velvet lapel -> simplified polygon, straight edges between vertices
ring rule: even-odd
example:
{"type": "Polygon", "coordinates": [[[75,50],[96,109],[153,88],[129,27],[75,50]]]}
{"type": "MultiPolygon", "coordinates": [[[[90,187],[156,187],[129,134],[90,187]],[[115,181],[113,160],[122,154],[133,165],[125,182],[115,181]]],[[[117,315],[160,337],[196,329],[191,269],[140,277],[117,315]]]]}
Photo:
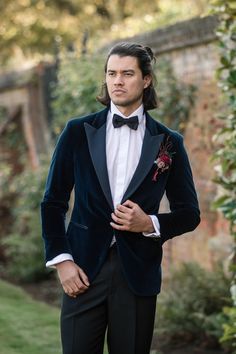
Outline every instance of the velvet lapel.
{"type": "Polygon", "coordinates": [[[156,121],[146,112],[146,127],[140,159],[137,167],[125,193],[122,199],[121,204],[124,202],[132,195],[142,182],[147,174],[150,170],[157,156],[162,142],[165,134],[159,134],[158,129],[158,125],[156,121]]]}
{"type": "Polygon", "coordinates": [[[114,209],[113,204],[108,175],[106,157],[106,122],[108,110],[107,108],[96,115],[92,125],[85,123],[84,124],[85,129],[88,142],[89,150],[95,170],[105,197],[112,210],[114,209]]]}

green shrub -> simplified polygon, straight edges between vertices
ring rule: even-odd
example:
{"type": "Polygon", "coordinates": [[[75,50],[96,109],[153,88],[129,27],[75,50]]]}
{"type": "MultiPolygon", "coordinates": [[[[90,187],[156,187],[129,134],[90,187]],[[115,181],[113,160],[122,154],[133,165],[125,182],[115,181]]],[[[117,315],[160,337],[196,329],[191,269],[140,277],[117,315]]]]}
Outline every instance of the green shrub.
{"type": "MultiPolygon", "coordinates": [[[[219,25],[216,32],[219,40],[220,58],[220,65],[217,71],[217,75],[219,86],[222,90],[224,103],[224,109],[221,113],[220,117],[222,121],[220,130],[215,137],[218,143],[218,147],[214,157],[219,165],[214,169],[218,172],[214,181],[220,185],[220,195],[213,205],[224,214],[225,219],[229,221],[229,231],[232,237],[233,244],[232,251],[230,258],[231,286],[231,290],[236,288],[236,161],[235,157],[236,145],[236,65],[236,9],[234,0],[211,0],[212,8],[212,12],[219,17],[219,25]]],[[[222,339],[222,343],[226,343],[231,350],[236,354],[236,311],[234,306],[225,310],[226,320],[224,327],[224,333],[222,339]]],[[[235,307],[235,291],[234,296],[232,291],[232,298],[235,307]]]]}
{"type": "Polygon", "coordinates": [[[226,316],[226,321],[223,325],[224,331],[224,333],[220,340],[224,347],[230,350],[232,350],[230,354],[236,354],[236,307],[225,307],[224,309],[224,313],[226,316]]]}
{"type": "Polygon", "coordinates": [[[212,272],[206,271],[198,265],[194,263],[187,263],[182,265],[180,269],[173,272],[168,282],[167,288],[160,297],[158,311],[158,322],[157,326],[159,334],[167,338],[171,341],[192,341],[194,340],[207,343],[210,345],[216,345],[223,332],[223,325],[226,315],[221,312],[223,307],[230,304],[229,281],[220,268],[212,272]]]}
{"type": "Polygon", "coordinates": [[[62,60],[58,74],[58,80],[53,89],[53,93],[54,99],[52,103],[53,115],[53,130],[55,134],[59,134],[64,127],[67,120],[73,117],[86,115],[102,109],[104,106],[99,103],[95,97],[99,94],[104,75],[104,59],[99,56],[87,56],[79,59],[72,57],[66,57],[62,60]]]}
{"type": "Polygon", "coordinates": [[[39,206],[42,198],[48,167],[48,159],[46,163],[45,161],[38,170],[34,171],[27,169],[18,176],[13,179],[8,187],[8,194],[14,195],[14,204],[13,213],[14,221],[11,228],[11,232],[2,239],[1,243],[4,247],[8,261],[4,271],[7,275],[19,280],[32,281],[47,276],[48,272],[45,268],[42,239],[41,234],[41,227],[39,206]]]}

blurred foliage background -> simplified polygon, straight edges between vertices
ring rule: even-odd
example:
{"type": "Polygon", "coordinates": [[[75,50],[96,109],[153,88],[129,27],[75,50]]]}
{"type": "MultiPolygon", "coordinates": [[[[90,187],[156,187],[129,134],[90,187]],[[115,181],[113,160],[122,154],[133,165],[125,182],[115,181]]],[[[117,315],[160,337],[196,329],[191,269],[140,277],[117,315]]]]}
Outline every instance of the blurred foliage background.
{"type": "Polygon", "coordinates": [[[155,0],[151,1],[135,0],[89,0],[85,2],[80,0],[11,0],[6,1],[0,0],[0,41],[1,63],[7,65],[19,65],[19,60],[29,60],[49,59],[59,51],[72,51],[78,54],[88,51],[94,51],[104,43],[116,38],[131,36],[135,34],[196,16],[207,14],[209,7],[208,0],[155,0]]]}
{"type": "MultiPolygon", "coordinates": [[[[225,192],[215,204],[230,222],[231,235],[235,238],[235,158],[236,68],[236,50],[234,46],[236,37],[235,10],[235,1],[215,0],[210,3],[206,0],[157,0],[151,1],[133,0],[38,0],[0,0],[0,55],[1,72],[14,69],[22,69],[42,61],[57,62],[57,78],[51,82],[52,96],[51,108],[53,118],[50,123],[52,146],[69,118],[84,115],[104,108],[95,99],[100,89],[103,78],[104,57],[98,53],[100,48],[114,39],[126,37],[191,18],[208,14],[210,10],[220,17],[219,35],[221,52],[221,66],[218,72],[218,79],[227,100],[227,108],[222,116],[223,128],[217,137],[220,147],[216,155],[216,161],[220,167],[216,182],[220,184],[225,192]]],[[[55,271],[45,269],[39,208],[43,194],[51,153],[41,157],[40,166],[36,171],[30,168],[26,155],[25,147],[22,143],[22,132],[16,122],[11,122],[1,138],[7,148],[15,151],[11,161],[18,155],[17,164],[10,165],[1,159],[0,180],[0,203],[6,212],[7,218],[3,219],[0,234],[5,235],[0,239],[1,247],[4,251],[0,264],[0,273],[2,277],[22,285],[31,282],[38,284],[43,280],[55,280],[55,271]]],[[[174,271],[166,287],[167,290],[160,299],[157,332],[160,337],[176,342],[197,343],[203,342],[218,349],[222,345],[228,353],[235,353],[236,317],[235,304],[235,250],[229,273],[225,273],[220,267],[209,273],[196,264],[184,264],[178,272],[174,271]]],[[[159,108],[152,115],[170,127],[184,133],[190,110],[194,105],[197,87],[182,82],[175,77],[170,61],[158,60],[155,68],[158,84],[159,108]]],[[[0,125],[6,114],[5,110],[0,107],[0,125]]],[[[7,328],[6,315],[0,322],[7,328]]],[[[0,283],[1,290],[9,287],[4,283],[0,283]]],[[[9,299],[12,306],[16,308],[18,304],[9,299]]],[[[55,316],[51,331],[55,333],[55,316]]],[[[31,354],[36,354],[38,349],[31,348],[31,354]]],[[[23,353],[27,346],[25,342],[21,349],[23,353]]],[[[4,305],[8,299],[5,290],[4,305]]],[[[45,344],[40,342],[36,345],[40,348],[45,344]]]]}
{"type": "Polygon", "coordinates": [[[225,307],[224,312],[227,318],[224,324],[224,334],[220,341],[230,347],[233,353],[236,353],[236,2],[229,1],[226,5],[224,0],[215,0],[213,3],[215,13],[220,17],[220,23],[217,31],[217,35],[219,39],[220,55],[220,66],[217,71],[217,76],[220,87],[222,91],[225,104],[225,109],[219,116],[222,122],[222,127],[214,137],[214,140],[218,148],[213,158],[217,163],[217,173],[215,181],[221,188],[220,196],[214,203],[214,207],[222,212],[229,223],[229,227],[233,242],[232,253],[230,257],[230,265],[231,283],[230,287],[232,302],[232,307],[225,307]]]}

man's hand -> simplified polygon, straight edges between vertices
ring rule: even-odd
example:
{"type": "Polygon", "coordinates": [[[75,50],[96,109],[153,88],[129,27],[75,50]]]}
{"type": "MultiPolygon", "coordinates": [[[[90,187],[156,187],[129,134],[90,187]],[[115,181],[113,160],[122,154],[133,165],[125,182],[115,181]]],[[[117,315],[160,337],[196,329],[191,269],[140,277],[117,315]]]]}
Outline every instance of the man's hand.
{"type": "Polygon", "coordinates": [[[154,229],[152,221],[149,215],[146,214],[139,206],[139,205],[129,200],[121,205],[118,205],[114,212],[111,215],[114,222],[111,222],[110,225],[115,229],[124,231],[139,232],[147,232],[149,233],[154,232],[154,229]]]}
{"type": "Polygon", "coordinates": [[[77,295],[82,293],[86,291],[90,285],[87,277],[83,270],[72,261],[68,260],[57,264],[56,266],[59,278],[62,286],[66,294],[70,296],[75,298],[77,295]]]}

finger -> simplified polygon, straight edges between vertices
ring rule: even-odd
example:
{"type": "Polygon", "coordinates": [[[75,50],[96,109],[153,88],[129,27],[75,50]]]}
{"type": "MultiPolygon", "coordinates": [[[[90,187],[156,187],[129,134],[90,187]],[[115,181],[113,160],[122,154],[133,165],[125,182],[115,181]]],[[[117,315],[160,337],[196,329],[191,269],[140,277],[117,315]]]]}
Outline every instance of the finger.
{"type": "Polygon", "coordinates": [[[77,297],[77,293],[72,293],[67,295],[71,296],[69,297],[76,298],[77,297]]]}
{"type": "Polygon", "coordinates": [[[88,285],[87,287],[79,278],[76,283],[76,287],[77,287],[76,293],[79,294],[84,292],[88,289],[88,285]]]}
{"type": "Polygon", "coordinates": [[[120,220],[120,221],[128,223],[131,221],[133,216],[135,212],[134,208],[130,209],[132,208],[123,207],[126,209],[125,212],[120,212],[120,211],[116,209],[115,212],[115,216],[119,218],[120,220]]]}
{"type": "Polygon", "coordinates": [[[130,214],[128,213],[126,213],[119,211],[117,208],[114,212],[115,215],[122,220],[124,219],[124,220],[128,218],[130,214]]]}
{"type": "Polygon", "coordinates": [[[74,297],[84,292],[88,289],[88,287],[84,285],[78,275],[78,276],[73,279],[73,281],[71,281],[68,285],[68,289],[69,287],[68,293],[69,295],[74,297]]]}
{"type": "Polygon", "coordinates": [[[118,224],[121,225],[125,225],[129,226],[131,223],[132,219],[132,215],[130,214],[125,214],[124,216],[120,217],[115,214],[114,213],[114,217],[111,218],[118,224]]]}
{"type": "Polygon", "coordinates": [[[68,293],[67,295],[73,298],[76,298],[77,297],[77,293],[68,293]]]}
{"type": "Polygon", "coordinates": [[[131,209],[132,208],[122,205],[118,205],[115,211],[118,211],[124,214],[126,214],[130,213],[131,209]]]}
{"type": "Polygon", "coordinates": [[[74,279],[67,280],[64,285],[65,285],[69,293],[72,294],[76,293],[78,290],[76,283],[76,278],[72,278],[74,279]]]}
{"type": "Polygon", "coordinates": [[[126,224],[126,220],[125,219],[121,219],[118,217],[113,213],[111,214],[113,221],[116,221],[114,222],[120,225],[122,225],[126,224]]]}
{"type": "Polygon", "coordinates": [[[126,225],[119,225],[112,222],[110,222],[110,224],[114,229],[124,231],[128,231],[128,229],[126,225]]]}
{"type": "Polygon", "coordinates": [[[82,268],[78,267],[79,269],[79,274],[80,278],[85,286],[88,287],[89,287],[90,283],[89,284],[89,280],[87,276],[83,270],[82,268]]]}
{"type": "Polygon", "coordinates": [[[79,272],[77,269],[77,274],[69,279],[65,282],[65,286],[66,284],[70,290],[70,292],[73,292],[75,294],[79,293],[87,289],[87,286],[82,282],[80,278],[79,272]]]}
{"type": "Polygon", "coordinates": [[[126,200],[122,205],[128,207],[128,208],[132,208],[137,204],[135,203],[130,200],[126,200]]]}
{"type": "Polygon", "coordinates": [[[63,285],[63,289],[66,294],[71,297],[75,297],[74,291],[73,291],[71,287],[67,285],[63,285]]]}

